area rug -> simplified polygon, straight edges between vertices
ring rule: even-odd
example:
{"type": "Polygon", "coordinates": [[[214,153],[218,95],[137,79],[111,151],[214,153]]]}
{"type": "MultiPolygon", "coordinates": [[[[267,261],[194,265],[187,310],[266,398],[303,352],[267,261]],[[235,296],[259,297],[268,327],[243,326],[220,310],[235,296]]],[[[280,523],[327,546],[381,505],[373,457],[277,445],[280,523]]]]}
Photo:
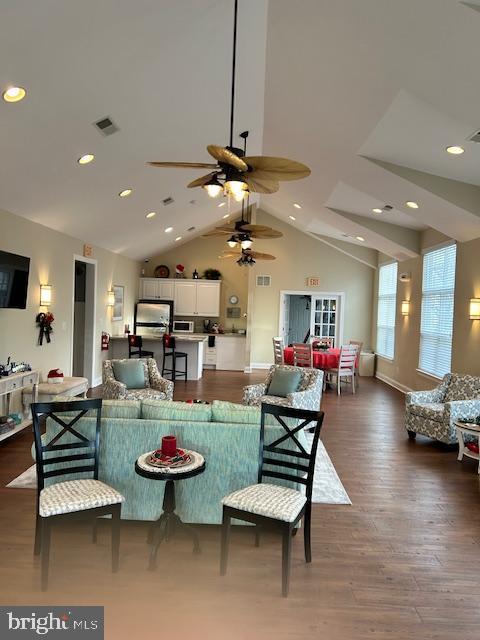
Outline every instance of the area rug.
{"type": "MultiPolygon", "coordinates": [[[[318,444],[314,481],[312,502],[316,503],[333,504],[351,504],[349,497],[342,483],[339,478],[328,454],[322,442],[320,440],[318,444]]],[[[36,489],[36,469],[34,464],[7,485],[8,488],[36,489]]]]}

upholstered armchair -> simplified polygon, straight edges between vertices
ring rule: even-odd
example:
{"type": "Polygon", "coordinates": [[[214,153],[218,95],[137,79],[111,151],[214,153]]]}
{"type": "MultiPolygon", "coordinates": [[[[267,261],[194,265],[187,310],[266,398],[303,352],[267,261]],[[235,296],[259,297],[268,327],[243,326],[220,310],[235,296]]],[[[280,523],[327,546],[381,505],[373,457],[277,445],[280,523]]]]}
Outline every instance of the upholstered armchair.
{"type": "Polygon", "coordinates": [[[243,404],[253,406],[259,406],[264,402],[284,406],[318,411],[320,407],[323,385],[323,371],[318,369],[291,366],[287,365],[273,365],[270,369],[266,379],[264,383],[246,386],[243,390],[243,404]],[[274,374],[277,369],[293,371],[298,371],[302,374],[297,391],[290,393],[285,397],[276,396],[267,394],[268,388],[274,374]]]}
{"type": "Polygon", "coordinates": [[[429,391],[421,391],[406,393],[406,421],[405,426],[410,438],[414,439],[418,433],[447,444],[452,444],[457,442],[455,427],[455,421],[459,420],[466,421],[473,420],[480,416],[480,377],[453,373],[445,375],[441,383],[435,388],[429,391]]]}
{"type": "Polygon", "coordinates": [[[148,359],[116,360],[104,360],[103,365],[102,379],[103,383],[103,399],[143,399],[145,398],[163,400],[173,400],[174,383],[163,378],[160,374],[155,359],[149,357],[148,359]],[[116,363],[126,363],[136,363],[143,368],[143,387],[128,388],[128,385],[118,380],[115,376],[114,368],[116,363]]]}

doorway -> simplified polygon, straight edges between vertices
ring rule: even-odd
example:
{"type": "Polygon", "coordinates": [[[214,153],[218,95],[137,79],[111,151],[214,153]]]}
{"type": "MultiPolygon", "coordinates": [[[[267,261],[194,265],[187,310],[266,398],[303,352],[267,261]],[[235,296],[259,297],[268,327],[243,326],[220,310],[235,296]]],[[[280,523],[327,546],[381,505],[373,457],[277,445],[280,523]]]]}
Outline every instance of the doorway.
{"type": "Polygon", "coordinates": [[[296,342],[302,342],[306,343],[313,339],[329,338],[335,348],[343,343],[343,323],[344,293],[336,292],[319,292],[313,293],[306,291],[282,291],[280,304],[279,333],[283,338],[286,345],[296,342]]]}
{"type": "Polygon", "coordinates": [[[89,379],[89,386],[94,386],[95,320],[96,267],[96,262],[85,258],[75,256],[74,263],[73,327],[72,336],[72,375],[89,379]]]}

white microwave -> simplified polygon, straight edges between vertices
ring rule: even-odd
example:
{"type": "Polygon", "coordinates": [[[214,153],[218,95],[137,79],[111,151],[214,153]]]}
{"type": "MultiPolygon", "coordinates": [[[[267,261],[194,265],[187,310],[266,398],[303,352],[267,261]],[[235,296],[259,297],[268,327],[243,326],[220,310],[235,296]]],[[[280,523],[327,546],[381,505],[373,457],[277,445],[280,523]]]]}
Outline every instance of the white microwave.
{"type": "Polygon", "coordinates": [[[173,333],[194,333],[194,321],[174,320],[173,323],[173,333]]]}

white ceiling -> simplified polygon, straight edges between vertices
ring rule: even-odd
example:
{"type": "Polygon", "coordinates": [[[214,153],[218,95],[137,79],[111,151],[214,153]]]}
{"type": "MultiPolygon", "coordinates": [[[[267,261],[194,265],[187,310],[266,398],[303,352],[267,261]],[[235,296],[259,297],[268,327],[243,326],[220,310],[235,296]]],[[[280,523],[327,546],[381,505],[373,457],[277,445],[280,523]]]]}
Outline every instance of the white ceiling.
{"type": "MultiPolygon", "coordinates": [[[[228,144],[233,3],[220,0],[113,0],[70,2],[60,1],[0,0],[0,89],[12,84],[27,87],[27,98],[20,104],[6,104],[0,99],[0,207],[89,242],[138,259],[160,252],[191,226],[202,227],[219,218],[217,203],[210,200],[202,189],[187,190],[184,186],[207,170],[155,169],[145,165],[148,160],[211,162],[206,144],[228,144]],[[110,137],[103,137],[91,124],[108,114],[121,130],[110,137]],[[96,154],[94,163],[81,167],[75,160],[87,152],[96,154]],[[131,197],[119,199],[118,192],[127,187],[135,188],[131,197]],[[176,202],[164,208],[161,201],[171,195],[176,202]],[[159,212],[153,220],[145,220],[145,214],[153,210],[159,212]],[[167,236],[162,230],[171,225],[175,230],[167,236]]],[[[239,15],[238,68],[238,92],[235,132],[250,129],[249,152],[260,153],[262,142],[267,0],[241,0],[239,15]]]]}
{"type": "MultiPolygon", "coordinates": [[[[394,256],[412,255],[412,236],[429,225],[461,241],[480,236],[479,145],[464,140],[480,126],[480,89],[473,66],[480,54],[480,13],[458,0],[301,0],[272,0],[267,7],[267,0],[240,0],[238,87],[236,132],[250,129],[249,152],[288,157],[307,163],[313,172],[306,180],[282,183],[279,193],[261,198],[261,207],[302,229],[341,239],[345,233],[364,236],[368,245],[394,256]],[[387,203],[395,208],[373,232],[371,207],[387,203]],[[450,144],[465,144],[466,154],[458,157],[448,156],[443,148],[450,144]],[[405,208],[405,200],[419,201],[420,209],[412,211],[405,208]],[[396,233],[399,226],[410,233],[396,233]]],[[[14,106],[0,103],[0,207],[96,244],[138,259],[161,252],[192,225],[201,232],[225,213],[199,189],[190,191],[184,186],[203,171],[153,169],[144,165],[147,160],[208,161],[207,143],[227,144],[233,0],[114,0],[71,2],[62,1],[0,0],[0,88],[16,83],[28,88],[27,100],[14,106]],[[109,114],[121,130],[105,139],[90,124],[109,114]],[[79,168],[75,160],[87,151],[97,154],[94,164],[79,168]],[[116,194],[125,186],[136,189],[131,197],[121,201],[116,194]],[[176,203],[164,208],[160,201],[170,195],[176,203]],[[150,222],[143,216],[153,209],[159,214],[150,222]],[[170,236],[162,232],[167,225],[175,228],[170,236]]]]}

